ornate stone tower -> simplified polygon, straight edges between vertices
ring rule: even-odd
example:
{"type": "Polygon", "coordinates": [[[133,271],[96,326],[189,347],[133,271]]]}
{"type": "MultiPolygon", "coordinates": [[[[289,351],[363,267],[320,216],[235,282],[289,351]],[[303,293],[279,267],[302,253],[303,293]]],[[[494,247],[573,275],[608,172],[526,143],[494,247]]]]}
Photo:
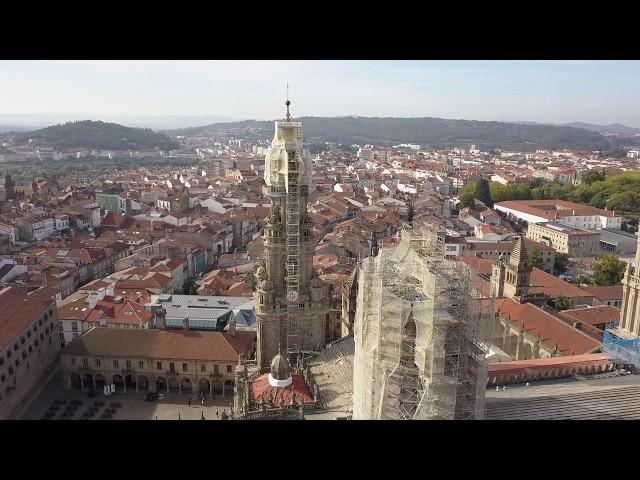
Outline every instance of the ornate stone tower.
{"type": "Polygon", "coordinates": [[[287,112],[286,121],[276,121],[274,138],[265,158],[265,169],[264,176],[271,202],[271,209],[264,232],[264,260],[257,269],[255,299],[257,322],[257,363],[262,368],[268,367],[271,359],[279,353],[278,344],[284,345],[288,356],[292,359],[301,350],[316,350],[324,346],[325,323],[328,312],[326,289],[315,275],[312,264],[315,241],[311,233],[312,224],[307,214],[307,204],[311,181],[311,156],[303,147],[301,122],[290,121],[289,107],[290,103],[287,99],[287,112]]]}
{"type": "Polygon", "coordinates": [[[506,262],[504,258],[503,254],[501,254],[497,261],[493,263],[492,267],[492,271],[490,289],[490,296],[494,298],[499,298],[504,296],[504,289],[506,266],[506,262]]]}
{"type": "Polygon", "coordinates": [[[249,387],[248,371],[243,352],[241,353],[237,364],[235,370],[234,399],[234,412],[236,416],[239,416],[247,413],[249,406],[249,387]]]}
{"type": "Polygon", "coordinates": [[[513,249],[508,263],[505,267],[504,276],[504,296],[511,298],[520,297],[528,293],[531,282],[531,274],[532,268],[529,261],[529,256],[523,238],[519,237],[516,241],[515,245],[513,249]]]}
{"type": "Polygon", "coordinates": [[[638,304],[640,297],[640,247],[636,252],[636,256],[633,265],[630,262],[627,266],[624,277],[622,282],[623,286],[623,301],[621,309],[620,325],[619,329],[635,337],[640,337],[640,309],[638,304]]]}

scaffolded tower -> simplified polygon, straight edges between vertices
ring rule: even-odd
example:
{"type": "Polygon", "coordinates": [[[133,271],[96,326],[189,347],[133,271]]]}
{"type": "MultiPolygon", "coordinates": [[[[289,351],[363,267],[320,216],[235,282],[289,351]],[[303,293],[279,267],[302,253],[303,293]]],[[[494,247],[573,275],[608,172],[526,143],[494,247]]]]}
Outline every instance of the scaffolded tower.
{"type": "Polygon", "coordinates": [[[394,249],[382,250],[378,256],[366,258],[361,263],[355,325],[354,388],[353,419],[481,419],[484,412],[484,393],[486,386],[485,339],[489,338],[493,311],[490,299],[474,298],[470,271],[465,264],[444,259],[444,232],[433,231],[426,234],[417,234],[405,229],[401,243],[394,249]]]}
{"type": "Polygon", "coordinates": [[[265,246],[264,261],[257,270],[256,309],[258,341],[257,355],[259,367],[266,368],[278,351],[278,344],[285,345],[291,363],[295,363],[298,356],[309,351],[316,351],[324,345],[327,308],[326,289],[313,270],[313,252],[315,241],[312,234],[313,224],[307,214],[307,205],[311,182],[311,155],[303,146],[302,123],[291,121],[289,110],[290,103],[287,99],[287,115],[285,120],[276,122],[273,141],[265,156],[265,169],[264,176],[271,202],[271,208],[264,235],[265,246]]]}

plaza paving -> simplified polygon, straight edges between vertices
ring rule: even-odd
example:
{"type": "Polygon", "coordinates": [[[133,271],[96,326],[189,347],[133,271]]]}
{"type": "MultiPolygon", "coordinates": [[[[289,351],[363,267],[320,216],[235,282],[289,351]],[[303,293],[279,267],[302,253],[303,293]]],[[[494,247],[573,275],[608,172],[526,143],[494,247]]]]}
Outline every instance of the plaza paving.
{"type": "Polygon", "coordinates": [[[528,388],[524,386],[507,386],[507,391],[488,389],[486,396],[486,420],[596,420],[600,419],[613,420],[640,419],[640,374],[607,378],[596,378],[579,381],[566,379],[546,382],[536,382],[528,388]]]}
{"type": "Polygon", "coordinates": [[[115,409],[112,420],[167,420],[200,420],[203,413],[206,420],[216,420],[216,410],[220,416],[225,408],[228,415],[232,404],[232,396],[211,398],[205,398],[205,406],[201,405],[200,400],[192,393],[192,403],[189,407],[186,395],[173,394],[165,395],[164,399],[151,402],[145,401],[144,394],[128,394],[120,393],[107,397],[101,392],[92,398],[87,397],[87,392],[67,391],[63,390],[62,378],[59,373],[52,377],[25,412],[21,415],[20,419],[27,420],[40,420],[58,399],[66,402],[58,408],[53,420],[63,419],[63,413],[73,401],[82,401],[81,405],[77,406],[73,415],[69,420],[80,420],[84,412],[95,402],[104,402],[103,406],[99,407],[97,415],[90,420],[100,420],[100,414],[114,402],[120,403],[121,407],[115,409]]]}

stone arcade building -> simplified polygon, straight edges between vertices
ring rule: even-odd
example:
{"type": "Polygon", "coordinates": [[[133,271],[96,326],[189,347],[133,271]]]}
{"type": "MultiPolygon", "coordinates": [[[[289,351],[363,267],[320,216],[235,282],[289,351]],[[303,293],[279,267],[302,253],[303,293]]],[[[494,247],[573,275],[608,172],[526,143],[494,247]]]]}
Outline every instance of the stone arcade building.
{"type": "Polygon", "coordinates": [[[141,393],[147,392],[170,393],[202,392],[206,395],[232,396],[234,391],[235,367],[242,353],[249,355],[254,351],[255,332],[213,332],[186,330],[174,331],[155,329],[114,329],[94,327],[65,347],[61,356],[62,369],[66,389],[81,390],[102,389],[105,384],[115,384],[117,391],[141,393]]]}

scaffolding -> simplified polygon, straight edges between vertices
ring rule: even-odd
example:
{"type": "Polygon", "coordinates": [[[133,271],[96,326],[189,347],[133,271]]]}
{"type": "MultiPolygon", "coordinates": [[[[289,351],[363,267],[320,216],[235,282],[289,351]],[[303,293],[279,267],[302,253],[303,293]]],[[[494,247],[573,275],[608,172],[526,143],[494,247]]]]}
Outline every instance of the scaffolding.
{"type": "Polygon", "coordinates": [[[605,331],[601,351],[608,354],[611,360],[618,364],[633,365],[636,369],[640,369],[640,337],[633,337],[628,332],[615,328],[610,328],[605,331]]]}
{"type": "Polygon", "coordinates": [[[416,232],[403,230],[401,243],[393,249],[380,251],[378,256],[363,259],[359,267],[359,286],[355,324],[354,389],[354,419],[469,419],[482,418],[484,410],[484,393],[486,386],[485,340],[489,338],[493,313],[492,300],[473,297],[472,277],[466,263],[444,260],[444,231],[416,232]]]}
{"type": "Polygon", "coordinates": [[[276,133],[270,149],[265,159],[265,181],[272,195],[284,200],[286,237],[286,255],[285,274],[287,305],[286,340],[286,349],[291,362],[294,357],[301,349],[303,343],[299,337],[300,319],[298,299],[300,295],[300,247],[301,223],[306,213],[306,203],[304,199],[304,194],[310,183],[310,156],[308,151],[304,149],[302,135],[302,123],[289,121],[289,113],[286,121],[276,121],[276,133]]]}

